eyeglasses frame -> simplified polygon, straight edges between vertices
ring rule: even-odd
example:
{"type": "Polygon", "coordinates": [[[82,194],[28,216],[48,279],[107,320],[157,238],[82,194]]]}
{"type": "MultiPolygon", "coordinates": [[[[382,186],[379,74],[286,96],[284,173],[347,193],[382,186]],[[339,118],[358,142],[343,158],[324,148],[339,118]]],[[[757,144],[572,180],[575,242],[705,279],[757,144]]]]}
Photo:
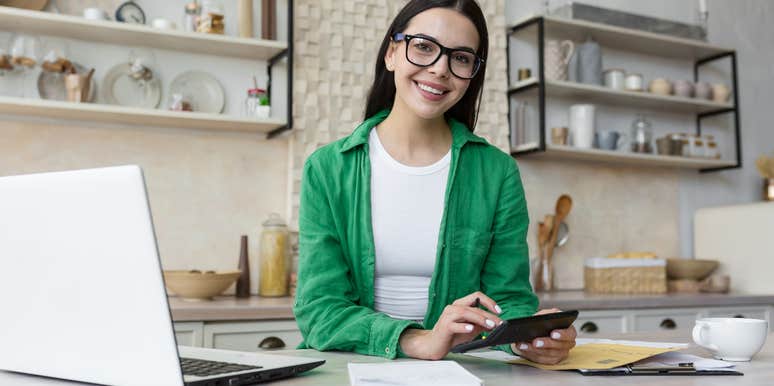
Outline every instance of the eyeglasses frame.
{"type": "Polygon", "coordinates": [[[450,72],[459,79],[469,80],[475,78],[485,60],[477,55],[473,50],[464,48],[447,48],[433,38],[423,35],[415,35],[400,33],[395,33],[392,37],[393,42],[398,42],[405,41],[406,43],[405,55],[407,60],[414,65],[421,67],[429,67],[435,64],[443,55],[447,55],[448,67],[450,72]],[[417,64],[410,60],[408,52],[410,39],[411,40],[416,38],[425,39],[437,45],[440,49],[440,53],[431,63],[424,65],[417,64]],[[456,51],[460,51],[473,54],[476,59],[475,66],[471,77],[463,77],[458,75],[452,70],[451,57],[451,54],[456,51]]]}

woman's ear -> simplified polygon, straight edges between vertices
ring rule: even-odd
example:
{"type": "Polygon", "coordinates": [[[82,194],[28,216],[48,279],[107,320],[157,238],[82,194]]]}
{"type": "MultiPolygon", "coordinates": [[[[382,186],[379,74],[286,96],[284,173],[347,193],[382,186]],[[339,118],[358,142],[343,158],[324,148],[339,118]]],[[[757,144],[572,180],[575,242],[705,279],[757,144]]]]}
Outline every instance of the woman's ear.
{"type": "Polygon", "coordinates": [[[395,65],[395,58],[396,46],[394,43],[390,42],[388,46],[384,57],[385,65],[386,69],[391,72],[394,71],[395,65]]]}

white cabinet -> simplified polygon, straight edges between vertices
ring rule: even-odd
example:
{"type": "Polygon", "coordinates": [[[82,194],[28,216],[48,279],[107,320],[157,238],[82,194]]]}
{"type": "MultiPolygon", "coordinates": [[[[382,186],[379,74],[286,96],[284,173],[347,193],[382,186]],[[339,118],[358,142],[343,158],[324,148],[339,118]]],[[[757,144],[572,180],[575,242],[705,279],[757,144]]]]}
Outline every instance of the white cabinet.
{"type": "Polygon", "coordinates": [[[175,322],[174,327],[176,340],[178,345],[200,347],[203,345],[203,330],[204,322],[175,322]]]}
{"type": "Polygon", "coordinates": [[[633,313],[631,317],[631,331],[642,332],[669,331],[672,330],[684,331],[688,331],[692,329],[696,319],[702,317],[702,309],[666,309],[644,310],[639,310],[633,313]]]}
{"type": "Polygon", "coordinates": [[[626,317],[619,311],[581,311],[579,316],[574,324],[580,335],[591,336],[621,333],[626,331],[626,317]]]}
{"type": "Polygon", "coordinates": [[[179,345],[246,351],[258,351],[276,349],[294,349],[303,340],[295,320],[269,320],[264,321],[214,322],[174,322],[175,334],[179,345]]]}
{"type": "Polygon", "coordinates": [[[294,320],[277,321],[206,323],[204,327],[204,347],[242,351],[258,351],[276,349],[294,349],[302,342],[302,336],[294,320]]]}
{"type": "Polygon", "coordinates": [[[762,306],[757,307],[753,306],[748,307],[729,307],[709,309],[705,317],[739,317],[768,320],[771,326],[772,311],[770,307],[762,306]]]}
{"type": "Polygon", "coordinates": [[[774,307],[767,305],[751,306],[729,307],[693,307],[670,309],[665,308],[622,310],[581,310],[578,318],[574,324],[580,336],[585,337],[590,337],[629,332],[640,332],[677,331],[689,333],[693,327],[696,319],[707,317],[741,317],[767,320],[773,332],[772,319],[774,315],[774,307]]]}

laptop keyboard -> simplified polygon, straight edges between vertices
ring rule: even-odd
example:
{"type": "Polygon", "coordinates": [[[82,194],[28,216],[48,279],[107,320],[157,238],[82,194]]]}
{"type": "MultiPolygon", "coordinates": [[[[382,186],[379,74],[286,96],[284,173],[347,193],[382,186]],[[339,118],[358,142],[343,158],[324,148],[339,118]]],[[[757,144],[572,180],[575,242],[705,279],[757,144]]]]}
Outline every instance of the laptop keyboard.
{"type": "Polygon", "coordinates": [[[230,363],[188,358],[180,358],[182,369],[184,375],[191,375],[204,377],[240,371],[259,369],[262,367],[258,366],[254,366],[230,363]]]}

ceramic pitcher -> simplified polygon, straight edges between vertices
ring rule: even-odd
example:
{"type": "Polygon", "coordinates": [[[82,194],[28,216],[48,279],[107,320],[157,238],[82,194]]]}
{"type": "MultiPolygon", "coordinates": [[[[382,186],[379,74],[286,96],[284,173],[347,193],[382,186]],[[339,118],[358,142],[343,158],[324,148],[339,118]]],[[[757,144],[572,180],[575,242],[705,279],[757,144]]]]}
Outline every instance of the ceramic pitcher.
{"type": "Polygon", "coordinates": [[[547,39],[545,43],[544,52],[544,68],[546,80],[567,80],[567,67],[575,49],[574,43],[569,40],[558,41],[560,40],[547,39]]]}

